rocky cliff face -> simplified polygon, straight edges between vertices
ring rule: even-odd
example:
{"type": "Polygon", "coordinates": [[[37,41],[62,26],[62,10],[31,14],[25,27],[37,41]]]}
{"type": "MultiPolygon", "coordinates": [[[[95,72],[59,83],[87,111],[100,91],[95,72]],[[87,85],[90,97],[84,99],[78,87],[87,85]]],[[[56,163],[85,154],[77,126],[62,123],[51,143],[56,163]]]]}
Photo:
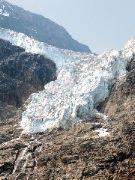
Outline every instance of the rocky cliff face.
{"type": "Polygon", "coordinates": [[[24,52],[24,49],[16,46],[12,46],[12,44],[10,42],[2,40],[1,38],[0,40],[0,63],[4,58],[8,58],[11,54],[12,55],[16,53],[19,53],[24,52]]]}
{"type": "Polygon", "coordinates": [[[47,43],[47,44],[55,46],[59,48],[72,50],[82,52],[90,52],[89,48],[87,46],[80,43],[73,39],[63,27],[40,15],[37,15],[33,13],[26,11],[23,9],[9,3],[3,0],[1,0],[0,3],[0,27],[7,29],[10,29],[14,31],[23,33],[39,41],[47,43]]]}
{"type": "MultiPolygon", "coordinates": [[[[112,51],[99,55],[69,53],[69,57],[74,57],[76,60],[64,65],[59,71],[58,76],[56,81],[56,67],[54,63],[41,55],[26,53],[23,48],[16,47],[4,40],[0,40],[0,135],[0,179],[5,180],[29,180],[33,179],[50,180],[56,179],[57,180],[73,180],[135,180],[135,120],[135,113],[134,109],[135,103],[135,59],[134,55],[135,49],[135,41],[129,41],[125,48],[120,51],[112,51]],[[22,119],[16,111],[21,106],[31,93],[42,90],[45,83],[48,83],[42,92],[33,94],[28,100],[27,110],[23,112],[23,117],[22,119]],[[53,127],[52,130],[46,128],[50,123],[53,127]],[[94,107],[98,110],[93,117],[94,107]],[[38,133],[32,134],[35,127],[38,133]],[[24,120],[23,129],[20,125],[24,120]],[[28,130],[23,135],[24,129],[28,130]],[[58,121],[58,116],[61,121],[58,121]],[[55,80],[55,82],[48,82],[55,80]],[[51,124],[49,117],[51,117],[51,124]]],[[[58,55],[60,51],[55,49],[58,55]]],[[[30,48],[33,41],[31,41],[30,48]]]]}
{"type": "Polygon", "coordinates": [[[134,99],[135,97],[135,71],[134,67],[135,61],[133,57],[131,61],[127,66],[128,74],[115,82],[110,92],[110,96],[97,107],[99,111],[106,114],[108,118],[103,120],[102,116],[94,118],[90,118],[67,128],[66,129],[60,128],[32,135],[21,135],[20,132],[18,122],[13,120],[6,124],[1,124],[0,128],[1,137],[0,154],[0,173],[1,179],[30,179],[28,180],[35,179],[47,180],[54,179],[58,180],[60,179],[73,180],[71,179],[82,180],[134,180],[135,178],[135,135],[135,121],[134,123],[135,113],[134,109],[135,103],[134,99]]]}
{"type": "MultiPolygon", "coordinates": [[[[22,105],[32,92],[36,92],[43,89],[44,85],[47,83],[56,79],[56,67],[54,63],[50,60],[41,55],[36,54],[32,54],[24,52],[24,49],[14,46],[10,43],[6,41],[2,40],[0,40],[0,102],[1,106],[0,111],[0,120],[1,120],[5,119],[8,115],[6,108],[9,111],[10,107],[14,113],[14,108],[18,108],[22,106],[22,105]],[[8,108],[5,107],[7,107],[8,104],[8,108]]],[[[10,115],[13,113],[9,114],[10,115]]]]}

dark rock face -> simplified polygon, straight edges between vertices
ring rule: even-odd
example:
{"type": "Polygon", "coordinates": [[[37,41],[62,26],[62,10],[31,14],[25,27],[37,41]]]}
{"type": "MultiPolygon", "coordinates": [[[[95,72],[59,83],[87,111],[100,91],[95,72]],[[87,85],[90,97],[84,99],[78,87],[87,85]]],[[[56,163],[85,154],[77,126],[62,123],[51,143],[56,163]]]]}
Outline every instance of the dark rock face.
{"type": "Polygon", "coordinates": [[[9,15],[10,16],[6,16],[0,15],[0,27],[13,30],[17,32],[21,32],[31,37],[31,36],[35,39],[57,47],[59,48],[72,50],[82,52],[90,52],[89,48],[87,46],[80,43],[73,39],[72,38],[63,27],[40,15],[37,15],[33,13],[26,11],[23,9],[13,5],[5,1],[0,1],[0,9],[3,9],[3,5],[4,5],[4,9],[3,12],[7,12],[9,15]]]}
{"type": "MultiPolygon", "coordinates": [[[[47,83],[56,79],[56,67],[54,63],[50,60],[46,58],[45,59],[42,55],[32,54],[24,52],[24,49],[14,46],[8,42],[6,41],[0,40],[0,101],[1,107],[5,106],[6,108],[5,104],[10,105],[17,108],[22,106],[22,105],[29,96],[31,93],[36,92],[43,89],[44,85],[47,83]]],[[[0,109],[1,114],[3,110],[0,107],[0,109]]]]}
{"type": "MultiPolygon", "coordinates": [[[[135,108],[134,110],[135,104],[135,78],[135,72],[132,65],[128,74],[122,80],[115,83],[109,97],[102,105],[101,111],[110,117],[105,120],[98,118],[91,119],[77,123],[73,126],[66,129],[61,128],[46,132],[33,135],[23,135],[18,139],[19,134],[18,129],[19,126],[17,121],[11,121],[7,124],[1,124],[0,127],[1,142],[8,142],[0,145],[0,178],[4,180],[5,176],[8,179],[32,179],[51,180],[55,179],[70,180],[74,179],[77,180],[134,180],[135,178],[135,108]],[[107,128],[109,132],[109,136],[101,137],[95,131],[98,127],[107,128]],[[94,123],[93,122],[99,123],[98,125],[94,123]],[[6,141],[6,136],[8,137],[6,141]]],[[[130,65],[134,64],[132,61],[130,65]]]]}
{"type": "Polygon", "coordinates": [[[24,49],[19,47],[15,46],[12,46],[11,43],[7,41],[4,41],[0,39],[0,61],[5,58],[10,57],[8,56],[12,55],[16,53],[20,53],[26,51],[24,49]],[[12,47],[11,49],[11,45],[12,47]]]}

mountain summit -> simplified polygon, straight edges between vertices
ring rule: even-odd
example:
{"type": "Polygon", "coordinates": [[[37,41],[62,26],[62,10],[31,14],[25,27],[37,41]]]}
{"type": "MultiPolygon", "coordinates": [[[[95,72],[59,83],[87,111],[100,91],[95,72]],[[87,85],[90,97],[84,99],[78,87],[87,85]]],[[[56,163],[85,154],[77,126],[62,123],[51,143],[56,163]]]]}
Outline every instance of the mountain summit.
{"type": "Polygon", "coordinates": [[[63,27],[44,17],[40,15],[35,14],[25,10],[15,5],[13,5],[6,1],[2,0],[0,0],[0,27],[7,29],[13,30],[14,31],[23,33],[30,37],[32,37],[37,40],[40,41],[47,43],[47,44],[55,46],[59,48],[73,50],[73,51],[84,52],[90,52],[90,50],[87,46],[80,43],[73,39],[70,35],[63,27]]]}

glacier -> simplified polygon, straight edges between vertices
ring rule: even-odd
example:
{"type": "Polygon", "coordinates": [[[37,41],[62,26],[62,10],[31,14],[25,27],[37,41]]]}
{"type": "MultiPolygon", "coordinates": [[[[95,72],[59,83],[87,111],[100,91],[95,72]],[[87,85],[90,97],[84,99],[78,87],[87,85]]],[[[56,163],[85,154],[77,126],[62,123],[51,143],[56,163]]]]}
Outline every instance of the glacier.
{"type": "Polygon", "coordinates": [[[135,41],[129,41],[125,47],[121,51],[113,50],[103,53],[99,55],[94,55],[80,56],[77,61],[72,61],[63,65],[60,69],[58,75],[57,80],[49,83],[45,85],[44,90],[37,93],[32,94],[27,101],[26,110],[23,112],[22,117],[21,125],[24,133],[33,133],[42,132],[48,129],[51,129],[55,127],[65,127],[71,124],[79,121],[91,116],[97,110],[95,110],[99,103],[105,100],[108,96],[112,85],[118,78],[122,78],[126,73],[126,67],[128,62],[130,62],[134,55],[135,51],[135,41]]]}
{"type": "MultiPolygon", "coordinates": [[[[19,46],[25,49],[26,52],[34,53],[35,54],[39,54],[43,55],[48,58],[55,62],[58,68],[62,66],[63,65],[68,62],[77,60],[81,58],[86,57],[90,54],[86,53],[75,52],[70,50],[60,49],[53,46],[47,44],[43,42],[40,42],[31,37],[29,37],[26,35],[25,34],[16,32],[9,29],[5,29],[0,27],[0,38],[8,41],[14,45],[19,46]]],[[[93,56],[92,53],[91,55],[93,56]]]]}
{"type": "Polygon", "coordinates": [[[59,49],[29,37],[22,33],[18,33],[7,29],[0,28],[0,38],[6,40],[10,41],[13,45],[17,45],[23,48],[28,52],[41,54],[47,57],[55,62],[58,68],[58,75],[56,80],[45,85],[44,90],[37,93],[32,94],[29,98],[26,103],[26,110],[22,114],[21,125],[23,129],[23,133],[31,133],[42,132],[48,129],[61,126],[65,127],[71,124],[84,119],[91,116],[101,116],[106,118],[106,116],[99,113],[96,109],[100,102],[104,101],[108,96],[112,85],[117,78],[122,78],[126,73],[126,67],[128,62],[133,58],[135,51],[135,40],[130,40],[123,49],[119,50],[113,50],[97,55],[90,53],[79,53],[68,50],[59,49]]]}

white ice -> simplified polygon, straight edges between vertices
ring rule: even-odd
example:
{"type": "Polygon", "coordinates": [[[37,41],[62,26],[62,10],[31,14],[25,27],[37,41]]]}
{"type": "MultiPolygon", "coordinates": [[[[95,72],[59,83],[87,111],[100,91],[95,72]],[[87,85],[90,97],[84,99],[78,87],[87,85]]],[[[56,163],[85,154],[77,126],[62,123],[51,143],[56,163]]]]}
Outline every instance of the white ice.
{"type": "MultiPolygon", "coordinates": [[[[22,115],[22,119],[21,124],[23,128],[25,133],[31,133],[44,131],[53,127],[66,126],[67,124],[74,123],[79,120],[92,115],[99,103],[105,100],[105,98],[109,96],[110,89],[115,80],[126,74],[126,68],[127,64],[131,59],[135,51],[135,46],[127,47],[119,51],[113,50],[102,54],[97,56],[88,55],[85,57],[80,56],[80,60],[68,63],[61,68],[59,72],[57,80],[53,82],[48,83],[45,87],[43,91],[31,95],[27,102],[28,104],[25,111],[22,115]]],[[[97,117],[101,117],[101,113],[97,113],[97,117]]],[[[104,120],[108,117],[104,116],[102,117],[104,120]]]]}
{"type": "MultiPolygon", "coordinates": [[[[59,71],[58,75],[57,80],[49,83],[45,86],[43,91],[31,95],[28,100],[27,103],[26,111],[23,112],[22,117],[21,125],[23,128],[25,133],[32,133],[44,131],[47,129],[61,126],[65,126],[71,123],[74,123],[79,120],[92,115],[99,103],[105,100],[108,96],[112,85],[116,79],[126,74],[126,68],[127,64],[131,59],[135,52],[135,41],[133,40],[129,41],[125,48],[119,51],[115,50],[112,50],[99,55],[77,53],[72,51],[63,50],[53,47],[41,42],[36,41],[33,39],[28,37],[21,33],[16,33],[12,31],[0,28],[0,38],[8,40],[14,44],[25,48],[28,52],[40,53],[52,59],[59,67],[59,71]]],[[[108,117],[104,116],[101,118],[105,119],[108,117]]],[[[102,115],[97,113],[98,117],[102,115]]]]}

